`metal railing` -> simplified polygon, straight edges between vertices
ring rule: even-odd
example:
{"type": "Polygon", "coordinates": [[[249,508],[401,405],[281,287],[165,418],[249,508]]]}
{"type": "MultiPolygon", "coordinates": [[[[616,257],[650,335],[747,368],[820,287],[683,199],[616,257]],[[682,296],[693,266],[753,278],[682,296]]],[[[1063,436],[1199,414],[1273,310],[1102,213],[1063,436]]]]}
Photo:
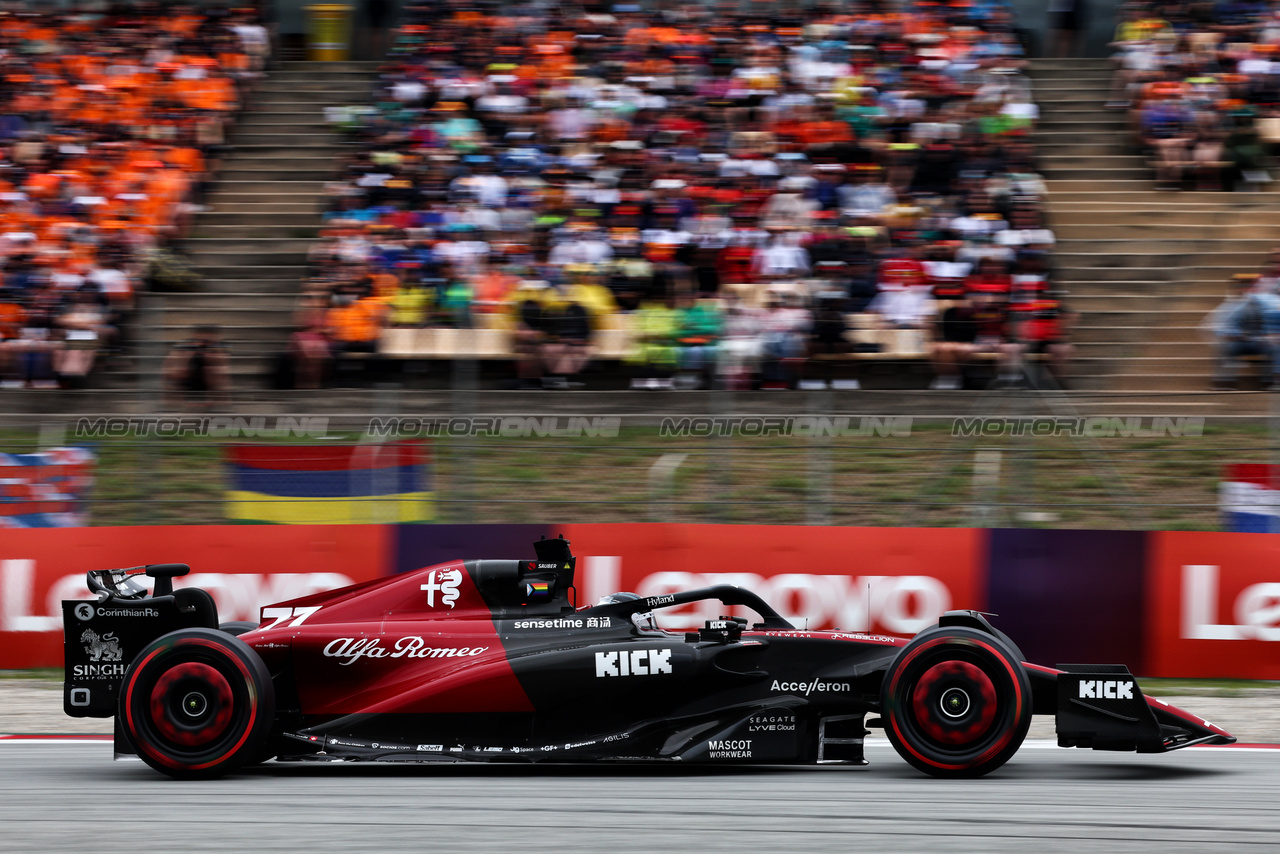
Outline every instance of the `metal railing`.
{"type": "MultiPolygon", "coordinates": [[[[649,521],[890,526],[1015,526],[1155,529],[1220,527],[1219,489],[1228,464],[1280,462],[1280,434],[1275,417],[1197,417],[1171,405],[1171,414],[1118,415],[1027,406],[1015,392],[959,407],[968,397],[931,397],[933,410],[944,404],[957,414],[919,414],[921,407],[896,398],[897,415],[869,414],[865,396],[706,394],[696,397],[626,393],[610,396],[456,394],[427,407],[395,390],[383,390],[317,414],[295,415],[278,399],[156,415],[96,414],[89,403],[46,412],[0,415],[0,452],[17,453],[73,444],[93,451],[94,483],[85,500],[90,525],[221,523],[228,520],[228,491],[234,487],[226,449],[238,441],[292,446],[421,439],[430,451],[425,513],[436,521],[549,523],[649,521]]],[[[379,495],[351,498],[350,522],[394,521],[405,510],[393,500],[379,495]]],[[[116,411],[146,411],[141,405],[116,407],[116,411]]],[[[1143,411],[1159,412],[1158,398],[1143,411]]],[[[884,397],[881,414],[896,400],[884,397]]]]}

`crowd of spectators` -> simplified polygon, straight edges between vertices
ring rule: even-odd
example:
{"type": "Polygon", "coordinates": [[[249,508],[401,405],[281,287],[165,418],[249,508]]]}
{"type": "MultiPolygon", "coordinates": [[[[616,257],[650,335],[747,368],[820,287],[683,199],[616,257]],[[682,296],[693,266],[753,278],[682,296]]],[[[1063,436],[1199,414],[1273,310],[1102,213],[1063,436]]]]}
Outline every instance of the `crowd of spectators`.
{"type": "Polygon", "coordinates": [[[252,11],[212,7],[205,9],[155,2],[52,12],[32,11],[27,4],[6,4],[0,12],[0,261],[0,387],[54,387],[80,384],[101,355],[118,347],[138,291],[159,248],[181,232],[214,168],[228,119],[242,101],[242,89],[260,73],[267,51],[266,33],[252,11]]]}
{"type": "Polygon", "coordinates": [[[1120,9],[1121,18],[1112,43],[1116,68],[1109,107],[1129,110],[1132,136],[1150,158],[1159,187],[1166,189],[1231,189],[1258,186],[1271,180],[1266,163],[1269,147],[1280,139],[1280,8],[1265,0],[1168,0],[1152,2],[1128,1],[1120,9]]]}
{"type": "Polygon", "coordinates": [[[1031,352],[1063,371],[1070,353],[1052,274],[1053,233],[1045,225],[1042,183],[1030,134],[1037,116],[1007,0],[886,3],[857,0],[764,17],[740,13],[736,4],[669,5],[651,12],[626,4],[571,15],[516,7],[503,13],[454,2],[409,3],[371,105],[335,111],[332,118],[361,142],[329,189],[323,236],[314,251],[293,350],[300,384],[319,384],[331,357],[374,352],[386,327],[509,328],[518,381],[527,386],[571,386],[596,355],[602,331],[625,327],[631,342],[624,355],[637,387],[790,387],[825,383],[806,360],[883,350],[892,337],[936,365],[935,387],[959,387],[974,363],[1015,378],[1031,352]],[[876,330],[908,332],[905,337],[855,335],[849,325],[861,316],[876,330]]]}

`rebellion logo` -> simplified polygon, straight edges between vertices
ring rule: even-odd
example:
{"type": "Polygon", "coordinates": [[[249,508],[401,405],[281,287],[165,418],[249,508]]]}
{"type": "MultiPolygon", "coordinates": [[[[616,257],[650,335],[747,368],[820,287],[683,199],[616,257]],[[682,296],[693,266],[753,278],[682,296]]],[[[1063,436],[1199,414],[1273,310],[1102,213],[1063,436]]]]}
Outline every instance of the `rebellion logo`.
{"type": "Polygon", "coordinates": [[[643,649],[637,650],[595,653],[596,677],[640,676],[669,674],[673,672],[670,660],[671,649],[643,649]]]}
{"type": "Polygon", "coordinates": [[[420,590],[427,592],[427,601],[428,607],[435,608],[435,593],[441,593],[441,604],[453,609],[458,598],[462,575],[460,570],[454,569],[452,570],[432,570],[427,577],[427,583],[420,586],[420,590]]]}
{"type": "Polygon", "coordinates": [[[392,647],[383,647],[380,638],[338,638],[329,642],[323,649],[323,656],[340,659],[341,665],[348,666],[363,658],[374,659],[397,659],[401,658],[420,659],[475,657],[487,651],[488,647],[455,648],[431,647],[421,636],[410,636],[397,639],[392,647]]]}

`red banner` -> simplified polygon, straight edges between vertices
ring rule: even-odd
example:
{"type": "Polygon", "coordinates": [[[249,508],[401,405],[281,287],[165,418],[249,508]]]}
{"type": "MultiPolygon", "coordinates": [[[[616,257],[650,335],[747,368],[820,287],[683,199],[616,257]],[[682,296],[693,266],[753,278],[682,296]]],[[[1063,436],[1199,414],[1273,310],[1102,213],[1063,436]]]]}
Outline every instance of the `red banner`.
{"type": "Polygon", "coordinates": [[[0,668],[59,667],[62,663],[61,600],[91,598],[84,581],[87,570],[169,562],[190,564],[193,573],[177,581],[177,586],[198,586],[210,591],[218,605],[219,620],[258,620],[261,606],[382,576],[390,564],[391,526],[175,526],[171,527],[108,527],[57,529],[0,529],[0,668]]]}
{"type": "MultiPolygon", "coordinates": [[[[629,591],[647,597],[718,584],[738,585],[754,591],[800,628],[875,632],[908,636],[934,623],[941,612],[953,608],[982,608],[985,604],[981,554],[984,530],[960,529],[861,528],[653,524],[565,525],[561,527],[579,557],[580,606],[615,591],[629,591]]],[[[672,630],[693,629],[725,610],[717,602],[660,611],[660,625],[672,630]]],[[[752,616],[749,612],[736,608],[735,615],[752,616]]]]}
{"type": "Polygon", "coordinates": [[[1280,679],[1280,537],[1269,534],[1194,532],[1153,532],[1151,543],[1147,582],[1147,606],[1148,668],[1151,675],[1206,678],[1280,679]]]}

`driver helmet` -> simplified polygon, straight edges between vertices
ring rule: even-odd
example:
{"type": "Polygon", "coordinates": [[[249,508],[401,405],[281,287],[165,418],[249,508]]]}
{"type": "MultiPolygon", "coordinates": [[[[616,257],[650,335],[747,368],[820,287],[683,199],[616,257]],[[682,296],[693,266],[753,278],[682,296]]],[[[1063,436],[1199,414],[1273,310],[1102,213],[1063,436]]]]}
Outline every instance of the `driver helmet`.
{"type": "MultiPolygon", "coordinates": [[[[652,611],[633,613],[631,619],[634,625],[641,631],[660,631],[652,611]]],[[[602,597],[596,604],[604,605],[636,601],[641,598],[638,594],[630,592],[617,592],[602,597]]]]}

